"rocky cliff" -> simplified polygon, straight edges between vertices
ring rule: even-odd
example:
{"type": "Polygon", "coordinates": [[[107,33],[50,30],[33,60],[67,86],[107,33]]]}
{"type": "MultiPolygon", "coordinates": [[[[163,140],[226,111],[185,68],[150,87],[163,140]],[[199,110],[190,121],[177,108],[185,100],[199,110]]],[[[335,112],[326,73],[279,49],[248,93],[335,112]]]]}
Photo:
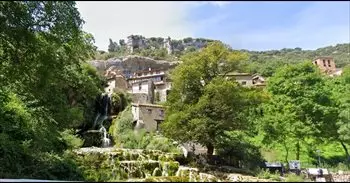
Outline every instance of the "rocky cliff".
{"type": "Polygon", "coordinates": [[[93,60],[89,62],[90,64],[96,68],[99,72],[103,73],[107,70],[112,70],[122,72],[127,78],[131,76],[133,72],[141,70],[148,70],[149,68],[156,69],[165,69],[165,70],[174,68],[175,66],[179,64],[179,62],[172,62],[164,60],[156,60],[146,57],[131,55],[121,58],[113,58],[106,60],[93,60]]]}
{"type": "Polygon", "coordinates": [[[111,38],[110,40],[108,52],[114,52],[125,49],[126,47],[129,52],[129,53],[133,53],[135,49],[143,50],[146,49],[160,49],[165,48],[168,52],[168,54],[171,54],[175,52],[181,52],[188,49],[192,50],[196,50],[200,49],[204,47],[210,42],[214,41],[215,40],[200,38],[192,38],[190,37],[183,39],[176,40],[169,37],[165,39],[160,37],[155,37],[145,38],[144,36],[140,35],[131,35],[127,37],[127,42],[123,39],[119,40],[119,45],[117,42],[113,42],[111,38]]]}

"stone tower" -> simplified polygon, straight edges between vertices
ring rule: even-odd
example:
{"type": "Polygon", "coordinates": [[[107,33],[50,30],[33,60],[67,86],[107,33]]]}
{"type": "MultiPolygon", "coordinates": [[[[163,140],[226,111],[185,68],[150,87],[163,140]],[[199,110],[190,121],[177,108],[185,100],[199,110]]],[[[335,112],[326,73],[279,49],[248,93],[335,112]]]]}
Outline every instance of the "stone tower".
{"type": "Polygon", "coordinates": [[[134,43],[133,35],[131,35],[127,37],[127,50],[130,52],[128,53],[133,53],[134,43]]]}
{"type": "Polygon", "coordinates": [[[131,35],[127,37],[127,48],[129,52],[129,53],[133,53],[134,51],[134,49],[144,49],[142,48],[146,47],[146,41],[144,37],[140,35],[131,35]]]}

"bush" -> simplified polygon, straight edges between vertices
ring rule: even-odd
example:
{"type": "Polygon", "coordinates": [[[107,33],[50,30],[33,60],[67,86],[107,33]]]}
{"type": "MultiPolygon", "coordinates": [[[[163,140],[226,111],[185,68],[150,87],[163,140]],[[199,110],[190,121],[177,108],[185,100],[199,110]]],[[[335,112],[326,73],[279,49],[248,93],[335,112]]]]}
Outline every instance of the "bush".
{"type": "Polygon", "coordinates": [[[115,141],[118,141],[118,137],[124,133],[127,133],[128,130],[132,130],[133,126],[132,127],[133,117],[131,110],[131,106],[129,106],[119,114],[117,118],[112,121],[112,124],[109,129],[109,133],[114,137],[115,141]]]}
{"type": "Polygon", "coordinates": [[[178,153],[179,151],[175,145],[174,146],[170,139],[163,137],[154,135],[153,133],[149,133],[144,129],[139,130],[134,132],[132,122],[133,122],[133,118],[131,110],[131,106],[128,106],[125,110],[121,112],[119,116],[113,120],[112,125],[109,129],[109,131],[115,141],[117,147],[120,147],[134,149],[141,149],[160,150],[166,152],[171,152],[178,153]]]}
{"type": "Polygon", "coordinates": [[[165,137],[155,136],[154,135],[150,142],[146,147],[146,149],[155,150],[160,150],[164,152],[180,153],[179,149],[175,146],[171,140],[165,137]]]}
{"type": "Polygon", "coordinates": [[[115,91],[112,95],[112,101],[113,113],[116,114],[117,114],[125,109],[131,101],[131,100],[128,95],[123,92],[119,91],[115,91]]]}
{"type": "Polygon", "coordinates": [[[74,135],[74,131],[72,129],[68,129],[60,133],[61,135],[62,140],[64,141],[67,146],[68,149],[71,149],[80,148],[83,144],[85,142],[76,135],[74,135]]]}
{"type": "Polygon", "coordinates": [[[257,175],[258,178],[263,179],[269,179],[277,181],[280,181],[280,175],[275,173],[271,173],[267,170],[260,170],[257,175]]]}

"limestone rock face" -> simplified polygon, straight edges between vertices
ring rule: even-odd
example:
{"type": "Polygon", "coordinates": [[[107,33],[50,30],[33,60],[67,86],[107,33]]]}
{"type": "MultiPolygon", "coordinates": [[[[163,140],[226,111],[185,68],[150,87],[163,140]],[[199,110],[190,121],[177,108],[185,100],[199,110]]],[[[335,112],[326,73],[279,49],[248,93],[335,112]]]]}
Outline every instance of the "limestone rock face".
{"type": "Polygon", "coordinates": [[[109,72],[113,71],[118,72],[122,72],[126,78],[129,78],[132,74],[134,72],[141,70],[148,70],[149,68],[156,69],[163,69],[165,70],[174,68],[177,64],[178,66],[179,62],[160,60],[156,60],[146,57],[131,55],[130,55],[123,58],[112,58],[105,61],[103,60],[94,60],[89,62],[90,64],[96,68],[99,72],[103,73],[107,71],[108,70],[109,72]]]}

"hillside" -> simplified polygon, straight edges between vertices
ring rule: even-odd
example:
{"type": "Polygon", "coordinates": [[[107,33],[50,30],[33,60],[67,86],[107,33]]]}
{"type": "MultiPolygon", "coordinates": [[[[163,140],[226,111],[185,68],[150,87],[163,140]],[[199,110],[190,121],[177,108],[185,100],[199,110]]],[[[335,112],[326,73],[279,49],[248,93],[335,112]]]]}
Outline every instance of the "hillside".
{"type": "Polygon", "coordinates": [[[314,50],[302,50],[301,48],[289,49],[276,50],[266,51],[259,51],[261,52],[255,51],[241,50],[239,51],[245,52],[249,54],[249,71],[254,73],[256,72],[261,74],[265,76],[269,76],[273,73],[275,69],[283,65],[288,64],[292,64],[297,63],[308,60],[312,60],[316,57],[321,56],[331,56],[335,59],[336,67],[341,68],[346,65],[350,64],[350,44],[348,43],[346,44],[338,44],[335,46],[330,46],[321,48],[314,50]]]}
{"type": "MultiPolygon", "coordinates": [[[[107,60],[111,58],[122,57],[129,55],[135,55],[147,57],[157,60],[178,61],[181,57],[181,56],[189,52],[197,51],[205,46],[210,42],[215,41],[213,40],[201,38],[187,38],[179,40],[173,40],[170,38],[166,38],[154,37],[148,38],[138,35],[130,35],[127,42],[123,39],[117,43],[110,39],[109,44],[109,52],[100,51],[96,52],[95,59],[98,60],[107,60]]],[[[286,48],[279,50],[260,51],[238,50],[248,54],[249,58],[247,64],[247,72],[258,73],[262,74],[264,76],[271,76],[275,69],[286,64],[292,64],[301,62],[307,60],[312,60],[316,57],[321,56],[330,56],[334,57],[337,67],[341,68],[350,63],[350,43],[345,43],[343,44],[338,44],[335,46],[330,46],[321,48],[314,50],[302,50],[302,48],[293,48],[295,49],[286,48]]]]}

